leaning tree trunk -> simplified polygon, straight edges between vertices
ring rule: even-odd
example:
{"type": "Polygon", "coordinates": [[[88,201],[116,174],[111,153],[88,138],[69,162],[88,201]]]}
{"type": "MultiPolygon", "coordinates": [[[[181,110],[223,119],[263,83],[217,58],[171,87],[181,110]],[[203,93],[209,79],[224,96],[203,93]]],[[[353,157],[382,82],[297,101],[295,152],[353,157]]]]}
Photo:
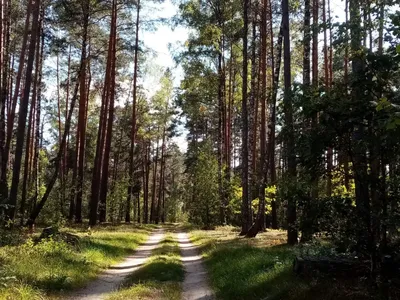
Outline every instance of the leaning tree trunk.
{"type": "Polygon", "coordinates": [[[55,168],[53,173],[46,188],[44,195],[38,203],[33,209],[25,225],[31,227],[35,224],[36,219],[43,208],[48,199],[51,192],[58,178],[58,174],[61,166],[61,162],[71,124],[71,121],[75,106],[76,100],[77,100],[80,83],[81,81],[79,77],[85,72],[84,68],[85,64],[83,61],[83,55],[81,58],[81,63],[76,86],[75,87],[73,95],[71,99],[69,114],[65,124],[65,128],[60,146],[57,155],[55,159],[55,168]]]}

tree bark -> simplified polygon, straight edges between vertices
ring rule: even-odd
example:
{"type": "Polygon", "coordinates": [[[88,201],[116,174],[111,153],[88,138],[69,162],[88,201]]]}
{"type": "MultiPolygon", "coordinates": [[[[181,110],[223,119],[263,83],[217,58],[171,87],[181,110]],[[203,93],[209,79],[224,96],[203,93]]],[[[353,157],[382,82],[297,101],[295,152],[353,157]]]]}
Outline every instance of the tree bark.
{"type": "Polygon", "coordinates": [[[88,32],[89,18],[89,9],[90,5],[88,0],[85,0],[81,3],[82,7],[83,18],[82,25],[82,50],[81,54],[83,63],[83,71],[80,75],[80,81],[81,79],[80,88],[79,113],[78,122],[79,147],[78,162],[78,167],[76,185],[75,217],[75,223],[82,223],[82,206],[84,182],[84,169],[85,157],[86,135],[86,125],[85,123],[87,95],[87,51],[88,32]]]}
{"type": "MultiPolygon", "coordinates": [[[[2,178],[1,178],[3,193],[4,193],[8,190],[7,181],[7,172],[9,160],[9,155],[13,133],[15,115],[17,103],[18,98],[20,94],[20,90],[22,75],[24,69],[26,52],[30,27],[30,17],[33,12],[33,7],[34,5],[32,0],[29,0],[27,8],[27,13],[25,23],[24,35],[23,37],[21,50],[18,68],[18,72],[16,78],[14,95],[13,95],[10,107],[10,112],[7,118],[7,134],[5,147],[4,152],[4,157],[2,166],[2,178]]],[[[32,27],[30,32],[34,32],[32,27]]],[[[10,199],[7,201],[11,201],[10,199]]]]}
{"type": "Polygon", "coordinates": [[[251,225],[251,221],[249,207],[249,168],[248,159],[249,155],[248,148],[248,136],[249,132],[248,123],[248,104],[247,95],[248,59],[248,52],[247,54],[248,40],[247,36],[248,34],[248,18],[249,0],[244,0],[243,5],[243,18],[244,22],[243,35],[243,48],[242,52],[243,58],[243,73],[242,96],[242,110],[241,114],[242,128],[242,174],[241,178],[242,190],[242,205],[241,210],[242,218],[242,226],[240,235],[246,235],[251,225]]]}
{"type": "Polygon", "coordinates": [[[152,196],[150,214],[150,221],[151,223],[155,222],[156,210],[156,202],[155,204],[156,198],[156,193],[157,177],[158,165],[159,145],[159,127],[157,130],[157,138],[156,149],[156,154],[154,160],[154,165],[152,183],[152,196]]]}
{"type": "Polygon", "coordinates": [[[62,142],[55,159],[55,169],[46,188],[45,192],[42,198],[36,206],[33,209],[26,223],[26,226],[32,227],[36,220],[36,219],[46,203],[55,183],[58,179],[58,175],[61,164],[61,160],[63,156],[63,151],[64,151],[67,138],[70,129],[72,116],[75,106],[76,101],[78,97],[79,86],[81,81],[79,77],[85,72],[85,64],[83,60],[83,55],[81,58],[81,63],[76,86],[75,87],[73,95],[71,99],[69,114],[65,124],[65,129],[63,135],[62,142]]]}
{"type": "MultiPolygon", "coordinates": [[[[24,93],[21,99],[20,104],[17,131],[17,137],[13,170],[12,182],[10,192],[9,201],[10,207],[7,212],[7,216],[10,220],[14,220],[17,203],[17,198],[20,176],[19,178],[20,173],[25,135],[26,121],[28,110],[30,91],[32,80],[32,74],[37,40],[39,35],[39,24],[40,0],[36,0],[32,5],[32,22],[31,33],[28,51],[28,57],[26,69],[24,93]]],[[[28,35],[28,32],[24,33],[28,35]]],[[[28,12],[29,14],[29,7],[28,12]]]]}
{"type": "MultiPolygon", "coordinates": [[[[358,232],[358,245],[360,249],[367,249],[371,250],[371,241],[370,212],[370,200],[369,193],[366,148],[366,144],[364,140],[363,142],[365,129],[363,124],[355,125],[352,138],[353,141],[352,158],[355,186],[356,202],[357,213],[361,223],[358,232]]],[[[359,0],[349,0],[350,18],[350,28],[351,38],[350,47],[353,54],[352,61],[352,71],[354,78],[351,94],[351,98],[355,105],[360,104],[364,98],[363,89],[360,83],[364,80],[364,62],[361,54],[362,30],[359,26],[361,22],[360,10],[361,4],[359,0]]]]}
{"type": "MultiPolygon", "coordinates": [[[[26,201],[28,185],[29,168],[29,164],[31,153],[31,134],[34,121],[34,112],[36,104],[37,96],[37,91],[38,87],[41,83],[40,81],[39,83],[40,63],[41,59],[40,58],[41,53],[40,52],[40,42],[37,42],[35,52],[36,52],[35,67],[35,72],[33,85],[32,100],[29,113],[28,122],[28,126],[25,147],[24,170],[23,177],[22,190],[20,208],[20,216],[21,214],[20,224],[23,225],[24,221],[26,205],[26,201]]],[[[39,27],[38,32],[41,32],[41,22],[39,22],[39,27]]]]}
{"type": "MultiPolygon", "coordinates": [[[[296,181],[296,163],[294,139],[293,117],[293,113],[291,89],[291,67],[290,44],[289,21],[289,5],[288,0],[282,0],[282,16],[283,28],[284,50],[284,103],[285,125],[287,131],[286,142],[286,148],[287,170],[288,180],[294,184],[296,181]]],[[[288,221],[288,244],[293,245],[297,243],[298,233],[296,223],[296,201],[294,195],[288,195],[287,219],[288,221]]]]}
{"type": "Polygon", "coordinates": [[[110,79],[109,96],[110,98],[106,140],[105,139],[104,160],[103,165],[101,185],[100,194],[100,206],[99,222],[106,222],[107,193],[108,189],[109,158],[110,158],[112,136],[112,132],[114,117],[115,86],[116,74],[116,55],[117,15],[117,4],[116,0],[113,0],[113,5],[110,36],[111,52],[112,53],[111,58],[110,67],[111,65],[110,73],[111,71],[110,79]]]}
{"type": "MultiPolygon", "coordinates": [[[[133,191],[134,181],[134,158],[135,138],[137,129],[136,126],[136,119],[137,85],[138,69],[139,33],[140,11],[140,0],[138,0],[137,4],[136,17],[135,41],[134,62],[133,87],[133,96],[132,113],[132,117],[131,140],[129,162],[129,178],[130,182],[128,186],[126,205],[130,207],[131,200],[133,191]]],[[[130,215],[128,209],[125,218],[125,222],[130,222],[130,215]]]]}

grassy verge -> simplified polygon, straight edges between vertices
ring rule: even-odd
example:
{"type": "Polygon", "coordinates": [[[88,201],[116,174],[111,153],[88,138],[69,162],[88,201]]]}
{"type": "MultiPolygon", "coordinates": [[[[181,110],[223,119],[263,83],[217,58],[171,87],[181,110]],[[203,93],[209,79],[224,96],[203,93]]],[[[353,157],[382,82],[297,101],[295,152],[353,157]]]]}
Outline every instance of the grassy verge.
{"type": "Polygon", "coordinates": [[[280,299],[291,300],[306,300],[311,299],[315,300],[364,299],[375,299],[367,288],[358,281],[350,278],[342,281],[331,278],[300,278],[292,272],[292,265],[293,259],[299,249],[295,247],[289,247],[285,245],[286,233],[278,231],[271,231],[260,234],[254,239],[239,238],[237,229],[230,227],[222,227],[212,231],[195,230],[191,232],[191,241],[199,245],[207,267],[212,287],[216,293],[218,299],[232,300],[237,299],[261,299],[276,300],[280,299]]]}
{"type": "Polygon", "coordinates": [[[72,246],[64,242],[49,240],[44,240],[36,244],[29,238],[25,243],[15,246],[5,246],[0,248],[0,299],[33,299],[41,299],[59,294],[63,291],[75,289],[83,286],[88,282],[92,280],[104,269],[120,261],[134,250],[140,243],[144,242],[151,231],[151,227],[137,227],[130,225],[100,227],[90,231],[84,231],[77,228],[64,230],[80,236],[80,241],[78,245],[72,246]]]}
{"type": "Polygon", "coordinates": [[[160,243],[160,247],[154,250],[147,263],[137,271],[130,275],[122,288],[108,297],[107,300],[139,299],[144,300],[156,299],[159,300],[180,300],[181,294],[181,283],[184,278],[184,272],[182,263],[180,257],[180,251],[178,243],[174,239],[172,235],[168,234],[164,240],[160,243]]]}

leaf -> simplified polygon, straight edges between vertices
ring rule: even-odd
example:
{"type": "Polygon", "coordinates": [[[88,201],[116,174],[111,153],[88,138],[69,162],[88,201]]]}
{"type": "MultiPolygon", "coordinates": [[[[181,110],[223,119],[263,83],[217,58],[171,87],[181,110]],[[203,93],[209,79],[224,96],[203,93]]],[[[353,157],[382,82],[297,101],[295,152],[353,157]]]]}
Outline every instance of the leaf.
{"type": "Polygon", "coordinates": [[[396,46],[396,51],[399,55],[400,54],[400,44],[396,46]]]}
{"type": "Polygon", "coordinates": [[[391,121],[391,122],[388,123],[386,127],[387,127],[388,130],[391,130],[396,128],[396,122],[391,121]]]}

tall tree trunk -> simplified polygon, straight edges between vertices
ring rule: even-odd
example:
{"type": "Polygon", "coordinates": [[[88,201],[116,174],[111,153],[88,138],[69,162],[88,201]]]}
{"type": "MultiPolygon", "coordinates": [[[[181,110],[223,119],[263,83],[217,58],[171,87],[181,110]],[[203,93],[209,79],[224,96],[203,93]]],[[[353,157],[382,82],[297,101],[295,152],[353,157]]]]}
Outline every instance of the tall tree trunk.
{"type": "MultiPolygon", "coordinates": [[[[283,23],[281,22],[280,30],[278,36],[276,61],[275,58],[273,64],[274,69],[273,76],[273,87],[271,105],[271,114],[269,130],[268,134],[269,148],[268,155],[269,153],[270,180],[272,185],[276,185],[277,178],[275,162],[275,148],[276,140],[275,136],[276,128],[276,106],[279,83],[282,55],[283,33],[283,23]]],[[[271,200],[271,216],[272,214],[271,227],[276,230],[278,227],[277,204],[275,200],[271,200]]],[[[273,47],[273,39],[272,26],[270,27],[271,41],[271,47],[273,47]]]]}
{"type": "Polygon", "coordinates": [[[82,50],[81,55],[83,59],[83,71],[80,75],[80,81],[81,79],[80,88],[79,113],[78,122],[79,147],[78,152],[78,167],[76,185],[75,216],[75,220],[78,224],[82,222],[82,206],[84,183],[84,169],[85,157],[86,135],[86,131],[85,116],[86,114],[87,90],[87,69],[88,62],[87,53],[88,30],[89,20],[89,5],[90,5],[88,0],[85,0],[81,3],[82,7],[83,18],[82,25],[82,50]]]}
{"type": "MultiPolygon", "coordinates": [[[[61,102],[60,89],[59,58],[59,54],[57,51],[56,62],[56,74],[57,96],[57,106],[58,128],[58,142],[59,146],[61,145],[62,133],[61,112],[61,102]]],[[[63,190],[64,182],[64,160],[61,161],[60,174],[60,184],[61,190],[63,190]]],[[[60,202],[60,208],[61,214],[63,217],[64,213],[64,208],[65,200],[63,196],[63,191],[59,194],[60,202]]]]}
{"type": "MultiPolygon", "coordinates": [[[[282,0],[282,16],[283,28],[284,50],[284,103],[285,125],[287,131],[285,147],[286,148],[287,170],[288,179],[292,184],[296,182],[296,163],[294,139],[293,117],[293,113],[291,89],[291,67],[290,44],[289,21],[289,5],[288,0],[282,0]]],[[[297,243],[298,232],[296,225],[296,201],[293,195],[288,195],[287,217],[288,225],[288,244],[292,245],[297,243]]]]}
{"type": "MultiPolygon", "coordinates": [[[[311,44],[311,29],[310,25],[311,11],[310,0],[305,0],[304,27],[304,32],[303,47],[304,51],[303,62],[303,89],[305,97],[310,98],[312,97],[311,84],[310,71],[311,73],[310,57],[311,49],[310,42],[311,44]]],[[[311,225],[309,222],[309,212],[311,203],[308,201],[303,204],[303,212],[301,226],[301,242],[305,242],[310,241],[312,237],[311,225]]],[[[314,52],[313,54],[313,60],[314,58],[314,52]]]]}
{"type": "Polygon", "coordinates": [[[100,112],[99,125],[98,129],[96,149],[92,181],[91,192],[91,197],[89,205],[89,224],[93,226],[97,224],[98,211],[99,199],[100,191],[98,187],[101,182],[101,176],[103,161],[104,147],[107,129],[107,114],[109,109],[110,91],[111,69],[111,65],[112,45],[110,40],[109,44],[105,78],[104,86],[102,96],[102,103],[100,112]]]}
{"type": "MultiPolygon", "coordinates": [[[[315,103],[316,94],[320,95],[318,91],[319,87],[319,71],[318,60],[319,52],[318,45],[319,23],[319,0],[313,0],[313,4],[312,11],[313,18],[312,41],[312,92],[311,101],[315,103]]],[[[315,199],[318,198],[318,182],[319,180],[318,175],[316,172],[313,174],[311,174],[311,198],[315,199]]],[[[311,130],[315,130],[317,126],[318,120],[318,113],[313,113],[311,120],[311,130]]]]}
{"type": "Polygon", "coordinates": [[[261,23],[260,27],[261,41],[260,65],[261,71],[261,91],[260,95],[261,105],[260,117],[261,121],[260,132],[260,167],[258,171],[257,181],[258,189],[259,206],[256,220],[252,227],[249,230],[246,236],[249,237],[255,237],[259,231],[265,229],[265,195],[267,167],[266,156],[266,113],[267,91],[267,62],[266,64],[267,56],[267,30],[266,26],[267,20],[267,7],[266,0],[261,1],[262,8],[261,15],[261,23]]]}
{"type": "Polygon", "coordinates": [[[117,15],[117,5],[116,0],[113,0],[113,5],[110,38],[111,50],[112,54],[111,59],[111,70],[110,86],[109,95],[110,99],[107,129],[107,134],[105,142],[104,157],[101,185],[100,196],[100,207],[99,222],[106,222],[106,212],[108,184],[109,162],[110,154],[111,150],[112,132],[114,117],[115,86],[116,74],[116,55],[117,15]]]}
{"type": "Polygon", "coordinates": [[[61,166],[61,162],[63,155],[63,153],[71,125],[71,121],[75,106],[78,96],[79,87],[81,82],[80,78],[85,71],[85,63],[82,55],[77,81],[72,98],[71,99],[69,114],[65,124],[65,129],[63,135],[62,141],[55,159],[55,168],[53,173],[46,188],[45,192],[41,199],[34,207],[26,223],[26,226],[32,227],[48,199],[51,192],[58,178],[58,174],[61,166]]]}
{"type": "MultiPolygon", "coordinates": [[[[19,106],[19,114],[17,130],[17,137],[14,162],[12,181],[10,192],[9,201],[10,207],[7,212],[7,217],[12,220],[14,220],[17,203],[17,197],[20,177],[20,173],[25,135],[26,121],[28,111],[30,91],[31,87],[33,66],[34,62],[36,46],[39,34],[39,24],[40,0],[37,0],[32,6],[32,20],[31,33],[28,51],[28,57],[26,69],[24,93],[19,106]]],[[[28,7],[28,14],[30,9],[28,7]]]]}
{"type": "MultiPolygon", "coordinates": [[[[65,123],[68,118],[68,111],[70,87],[70,79],[71,59],[71,44],[69,47],[68,61],[67,66],[67,76],[65,101],[65,123]]],[[[67,137],[67,141],[65,145],[63,160],[63,164],[65,171],[65,178],[63,188],[63,196],[65,200],[66,198],[67,193],[66,190],[67,186],[68,170],[67,161],[68,163],[68,155],[69,135],[67,137]]],[[[65,129],[65,124],[64,122],[64,127],[65,129]]]]}
{"type": "Polygon", "coordinates": [[[249,130],[248,125],[248,105],[247,94],[248,60],[247,48],[248,46],[248,18],[249,0],[244,0],[243,5],[243,18],[244,22],[243,37],[243,48],[242,52],[243,58],[243,68],[242,101],[242,110],[241,114],[242,128],[242,173],[241,182],[243,191],[242,194],[242,205],[241,209],[242,219],[242,226],[240,235],[246,235],[251,225],[251,219],[249,207],[250,207],[249,200],[249,164],[248,159],[249,155],[248,146],[249,148],[248,141],[249,130]]]}
{"type": "MultiPolygon", "coordinates": [[[[28,128],[26,138],[25,149],[24,168],[22,188],[22,193],[21,197],[20,210],[21,217],[20,224],[23,225],[24,221],[26,205],[26,201],[28,185],[29,168],[29,164],[31,152],[31,134],[34,121],[34,112],[38,95],[37,94],[38,85],[40,85],[39,79],[40,67],[40,42],[37,42],[35,52],[36,52],[35,67],[35,72],[33,84],[32,100],[29,113],[28,122],[28,128]]],[[[39,22],[39,27],[38,31],[41,32],[41,22],[39,22]]]]}
{"type": "MultiPolygon", "coordinates": [[[[345,94],[346,99],[348,97],[349,79],[348,81],[349,75],[348,77],[349,72],[348,68],[349,64],[349,41],[348,26],[349,22],[348,17],[348,12],[349,0],[345,0],[345,20],[346,24],[345,35],[346,42],[345,46],[344,63],[344,72],[345,94]]],[[[349,161],[349,157],[347,152],[346,151],[342,151],[341,156],[341,166],[343,163],[344,177],[344,185],[346,189],[346,191],[349,191],[350,187],[349,161]]]]}
{"type": "MultiPolygon", "coordinates": [[[[110,108],[109,104],[111,96],[111,87],[113,62],[112,58],[113,54],[113,42],[112,38],[114,25],[113,18],[110,22],[111,25],[109,42],[108,47],[108,53],[104,86],[102,96],[102,102],[99,121],[94,167],[91,190],[91,197],[89,205],[89,224],[93,226],[97,223],[99,200],[101,191],[98,187],[102,180],[102,174],[104,161],[104,152],[107,129],[107,118],[110,108]]],[[[103,210],[102,206],[99,211],[103,210]]],[[[104,203],[99,204],[104,206],[104,203]]]]}
{"type": "MultiPolygon", "coordinates": [[[[329,50],[327,38],[327,26],[331,25],[327,23],[326,14],[327,14],[326,7],[326,1],[328,0],[323,0],[323,13],[324,35],[324,80],[325,90],[329,95],[330,85],[329,56],[329,50]]],[[[329,198],[332,193],[332,179],[333,157],[333,149],[330,147],[328,147],[326,155],[326,171],[327,175],[326,190],[326,194],[329,198]]]]}
{"type": "Polygon", "coordinates": [[[218,74],[219,78],[218,91],[218,142],[217,140],[218,147],[218,151],[217,155],[218,159],[218,189],[220,205],[220,224],[225,224],[225,202],[223,172],[223,163],[224,161],[223,156],[223,144],[224,140],[223,136],[224,128],[224,92],[225,78],[223,66],[223,42],[220,42],[220,48],[218,56],[218,74]]]}
{"type": "MultiPolygon", "coordinates": [[[[161,152],[160,167],[159,189],[157,206],[157,210],[156,214],[155,223],[158,224],[161,216],[162,210],[161,212],[162,204],[162,194],[163,190],[164,170],[164,154],[166,145],[165,144],[166,133],[165,122],[164,124],[163,131],[163,135],[161,152]]],[[[167,106],[168,108],[168,103],[167,106]]]]}
{"type": "MultiPolygon", "coordinates": [[[[361,222],[358,232],[358,243],[361,250],[366,247],[371,250],[371,246],[370,207],[370,199],[369,195],[366,147],[366,143],[363,141],[365,129],[363,123],[354,127],[352,141],[353,139],[352,159],[355,185],[356,205],[358,217],[361,222]]],[[[363,89],[361,83],[364,79],[364,71],[365,67],[361,52],[362,46],[361,44],[363,33],[359,26],[361,24],[360,7],[360,0],[349,0],[350,20],[350,28],[351,38],[350,47],[353,54],[352,61],[352,70],[354,78],[351,94],[351,98],[355,105],[362,105],[365,98],[363,89]]]]}
{"type": "MultiPolygon", "coordinates": [[[[248,144],[249,142],[248,152],[249,156],[248,161],[248,201],[250,204],[255,197],[256,185],[256,180],[257,152],[256,154],[258,144],[257,140],[258,122],[257,118],[258,116],[258,111],[259,95],[257,85],[259,80],[258,76],[260,67],[257,61],[257,53],[256,49],[259,48],[257,44],[257,28],[258,2],[254,2],[252,9],[252,30],[251,53],[251,71],[250,94],[248,101],[248,144]]],[[[251,205],[249,205],[249,209],[251,209],[251,205]]],[[[250,227],[251,225],[251,219],[250,221],[250,227]]]]}
{"type": "MultiPolygon", "coordinates": [[[[127,207],[130,207],[133,190],[134,182],[134,158],[135,138],[137,129],[136,126],[136,119],[137,85],[138,69],[139,33],[140,11],[140,0],[138,0],[137,4],[136,17],[135,39],[134,62],[133,87],[133,94],[132,115],[132,119],[131,124],[132,122],[131,135],[131,142],[129,155],[129,179],[130,181],[128,186],[127,197],[126,203],[127,207]]],[[[130,216],[128,208],[125,218],[125,222],[130,223],[130,216]]]]}
{"type": "Polygon", "coordinates": [[[152,186],[152,196],[150,214],[150,222],[154,222],[155,221],[156,211],[156,202],[155,204],[156,198],[156,194],[157,188],[156,190],[157,182],[158,160],[159,152],[159,127],[157,130],[157,138],[156,149],[156,154],[154,160],[154,164],[152,186]]]}
{"type": "Polygon", "coordinates": [[[149,163],[148,158],[149,160],[149,154],[148,156],[149,151],[148,149],[149,147],[145,141],[143,141],[143,151],[144,151],[142,168],[143,172],[143,221],[146,225],[148,222],[148,217],[149,219],[148,212],[148,201],[149,181],[149,163]]]}
{"type": "MultiPolygon", "coordinates": [[[[41,36],[41,43],[39,68],[38,83],[36,106],[35,128],[34,137],[35,148],[33,161],[32,163],[34,171],[33,178],[32,182],[34,183],[34,195],[31,201],[30,206],[30,213],[32,212],[33,208],[36,204],[37,198],[39,194],[41,168],[41,166],[39,159],[40,150],[42,145],[41,122],[41,108],[42,84],[41,86],[43,72],[44,50],[44,42],[43,27],[40,23],[40,28],[42,29],[41,36]]],[[[44,11],[42,8],[41,17],[41,23],[43,22],[44,16],[44,11]]]]}
{"type": "Polygon", "coordinates": [[[0,23],[1,29],[0,28],[1,41],[0,45],[2,50],[1,52],[0,71],[0,203],[2,203],[8,198],[7,171],[7,159],[5,153],[6,135],[6,107],[9,100],[9,90],[11,90],[9,83],[11,81],[9,61],[10,57],[9,53],[10,35],[11,4],[10,1],[3,0],[1,4],[1,19],[0,23]]]}
{"type": "MultiPolygon", "coordinates": [[[[28,40],[29,30],[33,33],[33,21],[32,24],[32,28],[30,29],[30,18],[33,13],[34,4],[32,0],[29,0],[27,8],[27,11],[25,23],[24,34],[22,42],[21,50],[18,68],[15,85],[15,89],[10,106],[10,112],[7,118],[7,134],[5,147],[4,152],[4,157],[2,167],[2,176],[1,180],[4,193],[8,190],[7,183],[7,172],[9,160],[9,156],[12,138],[13,134],[15,114],[16,112],[17,101],[20,94],[21,82],[25,63],[25,59],[28,40]]],[[[9,204],[11,204],[11,199],[8,199],[9,204]]],[[[35,35],[34,33],[31,37],[35,35]]],[[[31,76],[31,74],[28,75],[31,76]]]]}

